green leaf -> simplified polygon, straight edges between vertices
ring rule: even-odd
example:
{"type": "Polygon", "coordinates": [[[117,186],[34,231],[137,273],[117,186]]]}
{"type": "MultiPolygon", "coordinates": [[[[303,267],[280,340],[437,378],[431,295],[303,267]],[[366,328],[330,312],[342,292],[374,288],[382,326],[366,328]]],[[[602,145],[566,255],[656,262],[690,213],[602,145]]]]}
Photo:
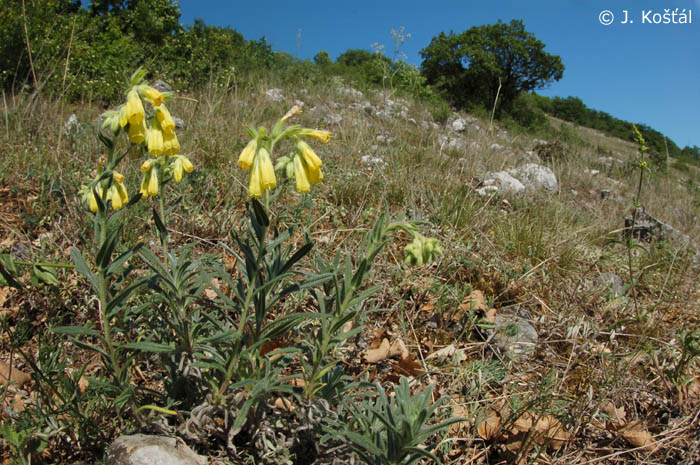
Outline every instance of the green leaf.
{"type": "Polygon", "coordinates": [[[119,236],[121,229],[121,225],[108,233],[104,243],[101,246],[97,254],[96,259],[96,265],[101,269],[106,269],[110,262],[112,254],[118,243],[119,236]]]}
{"type": "Polygon", "coordinates": [[[159,214],[155,207],[153,207],[153,217],[161,242],[166,242],[168,237],[168,231],[159,214]]]}
{"type": "Polygon", "coordinates": [[[18,289],[22,289],[23,287],[21,283],[14,278],[19,275],[18,274],[15,264],[11,255],[6,253],[2,253],[4,254],[0,254],[0,285],[8,285],[14,287],[18,289]]]}
{"type": "Polygon", "coordinates": [[[76,247],[71,247],[70,253],[72,261],[76,265],[76,269],[87,278],[90,282],[96,294],[99,292],[99,288],[97,276],[93,273],[91,271],[80,251],[76,247]]]}
{"type": "Polygon", "coordinates": [[[259,224],[266,228],[270,226],[270,221],[264,207],[257,199],[253,198],[251,201],[252,208],[256,219],[259,224]]]}
{"type": "Polygon", "coordinates": [[[118,345],[119,348],[137,350],[145,352],[160,353],[166,353],[174,351],[174,346],[148,341],[142,341],[140,342],[135,342],[118,345]]]}
{"type": "Polygon", "coordinates": [[[101,333],[93,329],[88,328],[81,326],[64,326],[60,327],[52,328],[51,332],[58,334],[61,334],[75,336],[82,336],[101,337],[101,333]]]}
{"type": "Polygon", "coordinates": [[[34,265],[31,270],[31,273],[40,281],[46,284],[57,286],[60,284],[56,276],[54,271],[46,268],[39,265],[34,265]]]}

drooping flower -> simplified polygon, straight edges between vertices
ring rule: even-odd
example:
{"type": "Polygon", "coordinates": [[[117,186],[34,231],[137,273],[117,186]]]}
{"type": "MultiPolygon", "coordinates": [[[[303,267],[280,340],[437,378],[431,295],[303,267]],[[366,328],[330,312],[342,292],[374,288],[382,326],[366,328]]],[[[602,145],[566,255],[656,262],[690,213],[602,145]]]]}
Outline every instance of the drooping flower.
{"type": "Polygon", "coordinates": [[[254,160],[257,150],[257,138],[250,141],[242,151],[239,157],[238,164],[242,169],[247,170],[253,165],[254,160]]]}
{"type": "Polygon", "coordinates": [[[148,158],[142,165],[140,169],[144,174],[141,184],[140,192],[144,200],[150,196],[156,196],[158,193],[158,184],[157,169],[154,160],[148,158]]]}
{"type": "Polygon", "coordinates": [[[147,143],[148,151],[152,156],[157,157],[163,154],[165,148],[163,140],[163,133],[156,119],[151,118],[151,125],[147,133],[147,143]]]}
{"type": "Polygon", "coordinates": [[[249,195],[256,198],[262,196],[263,192],[276,186],[276,177],[269,153],[266,148],[261,147],[254,159],[250,175],[249,190],[249,195]]]}
{"type": "Polygon", "coordinates": [[[142,122],[145,116],[145,113],[143,105],[138,93],[134,88],[127,93],[127,101],[125,109],[125,123],[124,119],[121,119],[122,126],[125,126],[126,122],[136,125],[142,122]]]}
{"type": "Polygon", "coordinates": [[[164,148],[163,153],[167,156],[172,156],[177,154],[180,150],[180,145],[176,135],[174,132],[168,133],[163,132],[163,144],[164,148]]]}
{"type": "Polygon", "coordinates": [[[156,107],[156,116],[159,123],[162,129],[164,134],[174,133],[175,128],[175,124],[173,119],[170,113],[165,105],[161,104],[162,105],[156,107]]]}
{"type": "Polygon", "coordinates": [[[107,199],[112,201],[112,206],[114,210],[120,210],[123,206],[129,202],[129,198],[124,183],[125,178],[122,174],[115,172],[113,175],[113,181],[110,189],[107,194],[107,199]]]}
{"type": "Polygon", "coordinates": [[[88,205],[91,212],[96,213],[98,210],[98,204],[96,194],[101,197],[103,192],[102,187],[98,184],[92,188],[88,188],[85,192],[83,199],[88,205]]]}
{"type": "Polygon", "coordinates": [[[282,122],[286,121],[291,118],[302,113],[302,108],[298,105],[295,104],[281,119],[282,122]]]}
{"type": "Polygon", "coordinates": [[[302,193],[306,193],[310,192],[310,185],[307,167],[301,157],[298,154],[294,156],[293,164],[294,168],[294,173],[296,184],[296,188],[297,192],[302,193]]]}
{"type": "Polygon", "coordinates": [[[173,177],[177,184],[182,181],[183,172],[191,173],[194,169],[194,168],[191,162],[187,157],[182,155],[177,155],[173,164],[173,177]]]}
{"type": "Polygon", "coordinates": [[[317,130],[306,128],[302,128],[299,135],[303,136],[312,137],[319,140],[324,143],[329,142],[332,134],[328,131],[322,130],[317,130]]]}
{"type": "Polygon", "coordinates": [[[157,107],[163,104],[165,96],[161,92],[154,88],[149,86],[143,86],[143,95],[151,102],[153,106],[157,107]]]}
{"type": "Polygon", "coordinates": [[[309,174],[309,179],[314,183],[320,183],[323,179],[323,175],[321,171],[322,161],[308,144],[300,140],[297,143],[297,147],[298,151],[302,156],[309,174]]]}
{"type": "Polygon", "coordinates": [[[145,125],[145,120],[142,120],[138,123],[129,123],[128,134],[130,142],[137,144],[142,144],[146,139],[147,133],[147,129],[145,125]]]}

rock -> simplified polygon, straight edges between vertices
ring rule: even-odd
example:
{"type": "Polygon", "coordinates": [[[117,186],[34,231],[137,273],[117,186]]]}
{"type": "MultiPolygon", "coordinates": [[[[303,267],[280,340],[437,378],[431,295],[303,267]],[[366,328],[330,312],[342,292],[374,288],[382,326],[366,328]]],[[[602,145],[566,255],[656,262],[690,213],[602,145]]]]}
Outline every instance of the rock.
{"type": "Polygon", "coordinates": [[[550,168],[533,163],[529,163],[514,169],[508,170],[508,173],[519,180],[524,185],[526,190],[535,191],[546,191],[550,193],[554,193],[558,192],[558,182],[556,177],[550,168]]]}
{"type": "Polygon", "coordinates": [[[284,100],[284,95],[281,89],[277,88],[272,88],[265,91],[265,95],[268,100],[275,102],[280,102],[284,100]]]}
{"type": "Polygon", "coordinates": [[[335,124],[339,124],[343,119],[342,115],[335,113],[330,113],[323,118],[323,123],[329,125],[335,124]]]}
{"type": "Polygon", "coordinates": [[[337,90],[338,94],[343,95],[341,96],[346,96],[359,100],[364,99],[364,94],[360,91],[353,88],[348,88],[342,87],[337,90]]]}
{"type": "Polygon", "coordinates": [[[592,176],[596,176],[600,174],[600,171],[598,170],[590,169],[586,169],[585,168],[584,173],[589,175],[592,176]]]}
{"type": "Polygon", "coordinates": [[[494,327],[491,331],[491,338],[495,345],[513,358],[517,358],[526,357],[534,353],[538,339],[538,335],[536,329],[525,319],[517,316],[497,314],[494,323],[494,327]]]}
{"type": "Polygon", "coordinates": [[[624,284],[621,278],[617,274],[609,272],[605,272],[600,274],[594,281],[594,289],[603,289],[608,291],[612,296],[617,297],[622,296],[624,292],[624,284]]]}
{"type": "Polygon", "coordinates": [[[378,133],[376,137],[376,140],[381,143],[387,143],[387,144],[392,142],[395,141],[395,137],[392,136],[391,133],[387,132],[388,131],[385,131],[378,133]]]}
{"type": "Polygon", "coordinates": [[[123,436],[115,440],[108,449],[104,465],[206,465],[208,461],[206,457],[200,456],[195,453],[180,439],[161,436],[156,436],[140,434],[123,436]]]}
{"type": "Polygon", "coordinates": [[[453,131],[458,132],[463,132],[467,127],[467,123],[464,119],[460,118],[459,118],[452,122],[451,126],[453,131]]]}
{"type": "Polygon", "coordinates": [[[507,194],[519,194],[525,191],[525,185],[505,171],[501,171],[484,174],[479,179],[481,187],[484,188],[484,194],[488,192],[492,192],[495,190],[507,194]]]}
{"type": "Polygon", "coordinates": [[[386,163],[382,158],[369,155],[365,155],[361,157],[361,162],[366,165],[371,166],[383,167],[387,164],[386,163]]]}
{"type": "Polygon", "coordinates": [[[631,233],[633,237],[645,242],[662,241],[672,239],[676,240],[684,246],[697,249],[697,246],[691,238],[669,225],[660,221],[647,212],[643,208],[637,209],[636,217],[632,214],[625,218],[623,235],[627,236],[631,233]]]}
{"type": "Polygon", "coordinates": [[[152,87],[160,92],[172,92],[173,90],[172,88],[169,84],[162,80],[159,79],[157,80],[151,84],[151,88],[152,87]]]}
{"type": "Polygon", "coordinates": [[[501,150],[505,147],[500,144],[496,143],[493,143],[489,148],[492,150],[501,150]]]}
{"type": "Polygon", "coordinates": [[[530,150],[521,155],[519,158],[524,163],[533,163],[540,164],[541,160],[537,153],[533,150],[530,150]]]}
{"type": "Polygon", "coordinates": [[[440,145],[444,148],[449,150],[460,151],[466,151],[466,142],[462,138],[458,137],[452,137],[440,134],[442,135],[438,135],[438,141],[440,145]]]}
{"type": "Polygon", "coordinates": [[[173,121],[175,125],[175,128],[181,130],[185,128],[185,124],[184,122],[181,118],[174,116],[172,116],[173,121]]]}
{"type": "Polygon", "coordinates": [[[621,165],[625,163],[621,160],[613,157],[608,157],[602,156],[604,157],[599,157],[597,161],[601,164],[606,166],[610,169],[614,164],[621,165]]]}
{"type": "Polygon", "coordinates": [[[77,132],[80,126],[76,114],[71,114],[67,121],[63,124],[63,134],[67,136],[73,134],[77,132]]]}

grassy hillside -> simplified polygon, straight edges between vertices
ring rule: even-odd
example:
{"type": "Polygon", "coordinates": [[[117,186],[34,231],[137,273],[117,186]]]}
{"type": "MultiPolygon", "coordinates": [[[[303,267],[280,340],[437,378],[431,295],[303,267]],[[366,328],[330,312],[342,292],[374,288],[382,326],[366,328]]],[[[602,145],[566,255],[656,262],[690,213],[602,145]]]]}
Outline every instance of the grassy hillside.
{"type": "MultiPolygon", "coordinates": [[[[390,429],[363,404],[381,399],[383,391],[353,382],[379,383],[396,400],[400,376],[407,376],[414,400],[431,385],[430,402],[442,402],[429,423],[458,416],[461,420],[417,442],[446,463],[685,463],[700,461],[698,408],[700,404],[698,257],[700,190],[697,167],[671,162],[668,172],[646,171],[639,191],[639,146],[552,118],[546,135],[514,134],[486,120],[455,113],[439,124],[425,105],[388,89],[353,91],[342,79],[317,79],[290,84],[283,77],[208,87],[176,98],[168,107],[186,126],[176,133],[195,170],[179,184],[169,183],[161,192],[174,207],[169,216],[169,250],[178,257],[190,255],[207,279],[183,305],[191,322],[236,326],[242,315],[219,316],[228,301],[236,304],[235,290],[217,270],[236,280],[246,273],[233,231],[248,230],[248,174],[238,167],[238,156],[248,142],[247,125],[270,127],[296,103],[304,108],[290,123],[332,131],[331,142],[312,144],[323,161],[324,180],[303,196],[281,181],[269,210],[271,226],[294,229],[287,241],[295,250],[311,239],[314,249],[298,263],[301,274],[284,278],[290,284],[338,255],[357,271],[367,250],[366,239],[382,215],[418,221],[421,235],[438,239],[443,253],[430,263],[415,267],[404,262],[404,247],[412,241],[407,231],[392,234],[357,292],[377,287],[351,305],[353,332],[327,356],[347,378],[340,381],[323,378],[319,394],[309,395],[307,377],[314,352],[308,345],[324,329],[319,296],[309,289],[290,293],[270,309],[264,325],[295,313],[307,316],[250,350],[248,373],[235,378],[229,390],[203,382],[215,368],[196,364],[221,347],[207,339],[172,371],[157,350],[134,351],[120,382],[114,380],[103,358],[84,344],[102,345],[105,324],[87,279],[73,268],[30,267],[33,262],[72,264],[71,247],[77,247],[96,271],[93,217],[78,191],[91,179],[105,149],[96,136],[101,108],[89,104],[71,105],[27,93],[5,98],[0,126],[2,221],[0,244],[15,260],[17,287],[0,286],[2,361],[32,380],[2,387],[2,459],[12,463],[102,463],[105,447],[120,434],[136,432],[180,435],[197,452],[223,463],[352,463],[362,449],[376,463],[409,463],[409,455],[380,460],[381,452],[355,444],[335,421],[346,421],[349,430],[385,448],[390,429]],[[548,166],[558,176],[558,192],[478,195],[479,176],[533,162],[548,166]],[[627,241],[621,233],[639,192],[638,204],[691,239],[648,242],[627,241]],[[521,355],[509,347],[523,330],[517,323],[525,322],[538,334],[521,355]],[[93,328],[96,332],[66,334],[57,327],[93,328]],[[172,372],[183,377],[189,396],[173,384],[172,372]],[[374,426],[375,436],[362,430],[362,412],[374,426]],[[272,376],[262,369],[288,358],[272,376]],[[265,355],[278,348],[290,349],[280,358],[265,355]],[[239,415],[248,419],[237,432],[232,424],[239,415]],[[71,114],[77,115],[78,126],[63,127],[71,114]],[[461,132],[451,123],[460,118],[467,122],[461,132]],[[389,344],[389,355],[376,353],[389,344]]],[[[133,294],[106,325],[115,327],[114,346],[170,337],[156,329],[168,304],[146,287],[133,294]]],[[[164,260],[152,214],[159,202],[148,198],[121,210],[125,225],[114,257],[139,243],[164,260]]],[[[141,159],[131,154],[120,165],[130,195],[139,191],[141,159]]],[[[128,262],[135,269],[126,285],[152,273],[144,256],[133,255],[128,262]]],[[[342,266],[330,267],[336,276],[349,276],[342,266]]],[[[278,157],[293,148],[282,145],[278,157]]]]}

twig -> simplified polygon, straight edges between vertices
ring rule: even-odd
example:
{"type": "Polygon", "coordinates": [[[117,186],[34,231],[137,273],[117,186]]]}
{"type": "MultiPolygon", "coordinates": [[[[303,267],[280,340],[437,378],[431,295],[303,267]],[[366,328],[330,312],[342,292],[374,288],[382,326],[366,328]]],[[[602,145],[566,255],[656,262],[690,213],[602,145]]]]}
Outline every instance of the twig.
{"type": "Polygon", "coordinates": [[[502,83],[500,77],[499,78],[499,85],[497,91],[496,98],[495,98],[490,121],[489,129],[489,133],[490,135],[492,129],[493,121],[495,114],[496,107],[500,92],[502,83]]]}
{"type": "Polygon", "coordinates": [[[32,55],[30,45],[28,33],[26,15],[25,4],[25,0],[22,0],[22,8],[23,24],[26,42],[31,71],[32,73],[35,89],[36,92],[39,92],[38,80],[37,79],[33,63],[32,55]]]}

